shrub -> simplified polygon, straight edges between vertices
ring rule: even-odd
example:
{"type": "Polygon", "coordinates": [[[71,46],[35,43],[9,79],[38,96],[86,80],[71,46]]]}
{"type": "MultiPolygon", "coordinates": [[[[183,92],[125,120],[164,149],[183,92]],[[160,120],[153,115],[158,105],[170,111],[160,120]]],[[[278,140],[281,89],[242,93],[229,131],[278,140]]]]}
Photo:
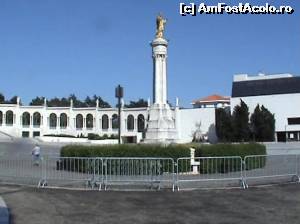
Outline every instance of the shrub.
{"type": "MultiPolygon", "coordinates": [[[[93,146],[71,145],[66,146],[62,147],[61,152],[61,157],[140,157],[171,158],[175,160],[181,157],[190,157],[190,150],[188,146],[182,145],[171,145],[167,146],[153,145],[139,145],[125,144],[123,145],[113,145],[93,146]]],[[[57,169],[72,170],[76,169],[81,172],[81,171],[85,170],[88,164],[83,164],[80,160],[76,161],[76,159],[72,161],[68,159],[62,159],[58,165],[57,164],[57,169]]],[[[153,167],[162,166],[162,170],[169,170],[170,163],[164,163],[159,160],[155,160],[151,162],[146,161],[138,166],[142,166],[142,170],[146,171],[146,169],[152,169],[153,167]]],[[[118,165],[123,165],[127,168],[125,160],[118,165]]],[[[114,170],[112,166],[116,166],[119,164],[110,164],[112,170],[114,170]]]]}
{"type": "Polygon", "coordinates": [[[241,156],[243,160],[245,156],[250,155],[266,155],[266,148],[264,145],[256,143],[242,143],[240,144],[220,144],[206,145],[202,145],[196,146],[195,156],[200,157],[206,157],[225,156],[241,156]]]}
{"type": "Polygon", "coordinates": [[[176,159],[180,157],[190,157],[190,151],[188,147],[184,145],[171,145],[167,146],[153,145],[146,145],[135,144],[137,145],[129,144],[124,144],[122,145],[113,145],[91,146],[73,145],[69,145],[62,147],[61,152],[61,157],[158,157],[171,158],[176,159]]]}
{"type": "Polygon", "coordinates": [[[99,136],[98,134],[90,133],[88,135],[88,139],[91,140],[98,140],[113,139],[118,139],[118,135],[117,135],[111,134],[113,135],[109,136],[106,134],[102,135],[104,136],[99,136]]]}
{"type": "Polygon", "coordinates": [[[42,136],[53,137],[63,137],[76,138],[75,136],[66,134],[46,134],[42,136]]]}
{"type": "MultiPolygon", "coordinates": [[[[240,156],[244,160],[245,156],[252,155],[266,155],[266,148],[264,145],[255,143],[248,143],[246,144],[226,144],[206,145],[202,145],[196,148],[195,155],[197,157],[214,157],[235,156],[240,156]]],[[[236,158],[226,158],[228,159],[201,160],[204,162],[200,166],[200,170],[202,167],[202,173],[223,173],[237,171],[241,171],[240,160],[236,158]]],[[[265,156],[261,158],[256,160],[251,160],[251,163],[245,164],[247,170],[258,168],[261,168],[265,166],[266,161],[265,156]]]]}
{"type": "MultiPolygon", "coordinates": [[[[205,145],[196,144],[178,145],[170,145],[168,146],[139,144],[133,145],[132,144],[116,145],[89,146],[75,145],[68,145],[61,148],[61,157],[144,157],[167,158],[171,158],[175,160],[182,157],[190,157],[190,147],[194,147],[196,149],[195,154],[196,157],[213,157],[236,156],[241,156],[243,160],[246,155],[266,155],[266,149],[264,145],[253,143],[248,144],[227,144],[205,145]]],[[[240,159],[235,158],[229,159],[224,159],[222,158],[218,159],[214,158],[214,159],[201,160],[200,168],[200,172],[204,174],[207,173],[223,173],[239,171],[241,170],[240,159]]],[[[255,160],[248,164],[246,164],[246,169],[251,169],[260,168],[265,166],[265,157],[263,157],[259,160],[255,160]]],[[[180,160],[178,167],[178,172],[185,172],[189,171],[191,167],[189,158],[185,160],[180,160]]],[[[80,164],[84,171],[86,166],[76,162],[74,165],[68,166],[66,161],[61,161],[64,169],[70,170],[64,167],[72,167],[72,169],[76,169],[76,164],[80,164]]]]}
{"type": "Polygon", "coordinates": [[[99,134],[89,133],[88,135],[88,139],[91,140],[103,140],[104,138],[98,135],[99,134]]]}

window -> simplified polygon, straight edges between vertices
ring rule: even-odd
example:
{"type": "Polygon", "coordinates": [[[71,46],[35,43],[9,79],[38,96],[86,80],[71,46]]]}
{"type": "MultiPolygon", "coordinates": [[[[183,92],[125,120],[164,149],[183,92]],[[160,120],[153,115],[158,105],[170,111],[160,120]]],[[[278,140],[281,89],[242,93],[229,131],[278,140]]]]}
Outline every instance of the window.
{"type": "Polygon", "coordinates": [[[13,116],[13,112],[9,110],[9,111],[6,112],[6,124],[9,125],[13,125],[13,119],[14,121],[13,116]]]}
{"type": "Polygon", "coordinates": [[[39,137],[40,136],[40,132],[38,131],[34,131],[33,133],[33,137],[39,137]]]}
{"type": "Polygon", "coordinates": [[[29,136],[29,132],[27,131],[23,131],[22,134],[23,139],[24,138],[28,138],[29,136]]]}
{"type": "Polygon", "coordinates": [[[109,120],[107,115],[103,115],[102,118],[102,129],[107,130],[109,127],[109,120]]]}
{"type": "Polygon", "coordinates": [[[131,131],[134,130],[134,119],[133,115],[128,115],[127,120],[127,130],[131,131]]]}
{"type": "Polygon", "coordinates": [[[24,112],[22,115],[22,125],[25,126],[29,126],[30,124],[30,114],[28,112],[24,112]]]}
{"type": "Polygon", "coordinates": [[[65,113],[61,113],[63,114],[60,114],[60,128],[66,128],[67,126],[67,115],[65,113]]]}
{"type": "Polygon", "coordinates": [[[50,128],[56,128],[57,124],[57,115],[53,113],[51,113],[49,118],[50,120],[50,128]]]}
{"type": "Polygon", "coordinates": [[[83,127],[83,116],[80,114],[79,113],[76,117],[76,128],[78,129],[82,129],[83,127]]]}
{"type": "Polygon", "coordinates": [[[300,117],[295,117],[293,118],[288,118],[288,125],[300,125],[300,117]]]}
{"type": "Polygon", "coordinates": [[[115,113],[112,117],[112,129],[118,129],[119,125],[118,124],[118,115],[116,114],[115,113]]]}
{"type": "Polygon", "coordinates": [[[92,114],[88,114],[86,117],[86,127],[90,129],[94,128],[93,127],[93,115],[92,114]]]}
{"type": "Polygon", "coordinates": [[[139,115],[138,116],[138,122],[137,120],[138,124],[138,132],[144,132],[145,126],[145,119],[143,115],[141,114],[139,115]]]}
{"type": "Polygon", "coordinates": [[[33,115],[33,126],[38,127],[41,125],[41,116],[39,112],[35,112],[33,115]]]}

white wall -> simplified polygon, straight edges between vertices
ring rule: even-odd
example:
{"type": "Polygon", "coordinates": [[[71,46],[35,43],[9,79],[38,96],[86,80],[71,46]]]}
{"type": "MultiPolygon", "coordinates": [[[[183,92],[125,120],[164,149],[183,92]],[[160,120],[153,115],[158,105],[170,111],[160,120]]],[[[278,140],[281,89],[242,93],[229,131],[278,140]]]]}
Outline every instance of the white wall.
{"type": "Polygon", "coordinates": [[[191,142],[192,140],[192,135],[193,133],[196,129],[196,124],[200,122],[201,122],[201,129],[202,133],[207,133],[208,135],[209,141],[214,142],[217,140],[215,132],[215,108],[196,108],[194,109],[181,109],[180,108],[179,113],[178,132],[179,138],[181,142],[191,142]]]}
{"type": "MultiPolygon", "coordinates": [[[[88,133],[96,133],[100,135],[107,134],[109,135],[114,134],[118,134],[118,129],[112,129],[112,116],[118,113],[117,108],[81,108],[59,107],[30,106],[9,105],[5,104],[0,104],[0,110],[3,114],[2,120],[2,124],[0,124],[0,131],[1,131],[14,137],[21,137],[23,131],[29,132],[31,138],[34,131],[40,132],[41,136],[48,134],[65,134],[77,136],[82,134],[86,137],[88,133]],[[14,117],[14,125],[7,125],[5,122],[5,113],[10,110],[13,111],[14,117]],[[41,116],[41,125],[37,127],[33,127],[33,115],[35,112],[39,112],[41,116]],[[54,129],[49,127],[49,119],[51,112],[57,115],[57,125],[54,129]],[[30,125],[26,127],[22,125],[22,114],[27,111],[30,115],[30,125]],[[67,114],[68,124],[66,128],[61,128],[59,116],[63,113],[67,114]],[[76,129],[76,125],[75,121],[78,114],[83,115],[83,129],[76,129]],[[94,119],[93,128],[86,128],[86,118],[87,114],[92,114],[94,119]],[[109,118],[109,128],[106,130],[102,129],[102,117],[105,113],[109,118]]],[[[121,112],[121,123],[122,133],[126,134],[126,136],[141,136],[138,131],[137,118],[141,113],[145,119],[145,127],[148,114],[147,108],[137,108],[131,109],[123,108],[121,112]],[[127,119],[128,115],[133,115],[134,119],[134,130],[127,130],[127,119]]]]}
{"type": "MultiPolygon", "coordinates": [[[[41,136],[48,134],[66,134],[76,136],[82,134],[86,137],[88,133],[96,133],[100,135],[106,134],[110,135],[113,134],[117,134],[117,130],[113,130],[111,127],[111,119],[113,114],[117,114],[117,108],[109,108],[105,109],[101,108],[72,108],[66,107],[60,108],[37,106],[29,106],[7,105],[0,105],[0,109],[4,114],[9,110],[13,111],[15,118],[15,123],[11,126],[6,126],[4,116],[3,118],[3,122],[0,127],[0,131],[16,137],[22,137],[22,131],[29,131],[31,138],[33,131],[39,131],[41,136]],[[32,117],[35,112],[39,112],[42,117],[42,123],[39,128],[32,125],[32,117]],[[31,117],[31,125],[27,127],[22,127],[22,114],[25,112],[29,112],[31,117]],[[65,128],[60,128],[59,123],[59,117],[61,113],[66,113],[68,118],[68,126],[65,128]],[[87,114],[92,114],[94,119],[94,127],[88,130],[85,126],[85,119],[87,114]],[[55,113],[58,117],[57,126],[56,128],[49,128],[49,117],[51,113],[55,113]],[[84,118],[84,125],[82,129],[76,129],[75,120],[77,114],[82,114],[84,118]],[[109,130],[103,130],[102,128],[101,119],[104,114],[108,115],[109,119],[109,130]]],[[[201,128],[203,133],[208,133],[209,140],[215,141],[215,133],[214,129],[215,117],[215,108],[205,108],[183,109],[177,109],[172,111],[172,115],[176,121],[176,125],[178,132],[179,142],[190,142],[192,139],[192,133],[195,131],[197,122],[201,122],[201,128]]],[[[143,114],[145,121],[145,127],[147,124],[148,108],[124,108],[121,112],[121,118],[122,136],[132,136],[137,138],[138,142],[142,137],[142,133],[138,133],[137,120],[138,114],[143,114]],[[127,119],[128,115],[134,115],[134,130],[127,130],[127,119]]]]}
{"type": "Polygon", "coordinates": [[[288,130],[286,131],[300,130],[300,125],[288,125],[287,118],[294,117],[300,117],[300,94],[280,94],[276,95],[255,96],[231,98],[231,111],[233,111],[234,107],[239,104],[241,99],[248,105],[250,113],[254,113],[253,112],[258,103],[265,106],[270,112],[275,114],[275,118],[276,122],[275,129],[277,131],[283,131],[288,130]]]}

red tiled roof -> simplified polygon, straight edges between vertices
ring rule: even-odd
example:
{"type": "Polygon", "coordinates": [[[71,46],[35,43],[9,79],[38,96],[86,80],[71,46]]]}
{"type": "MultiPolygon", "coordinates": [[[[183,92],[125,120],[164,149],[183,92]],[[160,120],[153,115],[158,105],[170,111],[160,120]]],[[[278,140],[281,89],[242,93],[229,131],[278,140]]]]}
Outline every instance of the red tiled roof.
{"type": "Polygon", "coordinates": [[[226,101],[228,102],[230,101],[230,97],[217,95],[218,94],[213,94],[215,95],[211,95],[203,98],[198,99],[193,101],[192,104],[198,103],[209,102],[218,102],[222,101],[222,102],[226,101]]]}

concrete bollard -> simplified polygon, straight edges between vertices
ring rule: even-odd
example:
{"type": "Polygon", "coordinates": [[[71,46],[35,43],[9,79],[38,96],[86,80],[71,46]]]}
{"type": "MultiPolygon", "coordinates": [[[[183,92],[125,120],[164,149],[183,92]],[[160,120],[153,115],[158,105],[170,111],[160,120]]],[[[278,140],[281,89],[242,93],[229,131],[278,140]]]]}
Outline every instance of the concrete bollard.
{"type": "Polygon", "coordinates": [[[192,167],[192,174],[198,174],[199,172],[199,171],[198,167],[200,166],[200,162],[196,162],[195,159],[195,150],[194,148],[190,148],[191,165],[192,167]]]}

